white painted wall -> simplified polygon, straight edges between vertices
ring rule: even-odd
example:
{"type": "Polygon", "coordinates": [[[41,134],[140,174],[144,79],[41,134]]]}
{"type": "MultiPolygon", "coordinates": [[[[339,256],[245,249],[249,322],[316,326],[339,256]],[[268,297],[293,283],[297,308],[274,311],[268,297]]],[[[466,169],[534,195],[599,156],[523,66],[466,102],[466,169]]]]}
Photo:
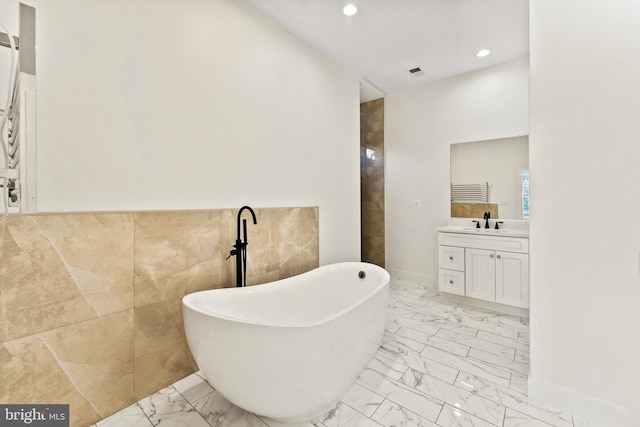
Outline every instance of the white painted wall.
{"type": "Polygon", "coordinates": [[[507,137],[528,134],[528,88],[529,66],[528,57],[423,86],[416,89],[390,94],[385,98],[386,192],[386,265],[394,276],[428,281],[435,284],[437,280],[437,227],[446,225],[450,214],[449,169],[450,144],[454,143],[507,137]],[[421,199],[421,208],[414,207],[413,199],[421,199]]]}
{"type": "Polygon", "coordinates": [[[320,206],[320,263],[360,259],[359,164],[359,80],[239,0],[178,0],[160,2],[152,0],[31,0],[37,11],[38,157],[38,206],[40,211],[94,211],[218,208],[237,207],[320,206]]]}
{"type": "Polygon", "coordinates": [[[622,0],[600,1],[564,0],[557,2],[531,2],[531,107],[530,166],[532,187],[530,256],[531,262],[531,371],[529,384],[531,396],[550,405],[570,410],[596,420],[603,426],[639,426],[640,421],[640,222],[637,218],[640,207],[637,187],[640,182],[640,28],[636,22],[640,12],[640,3],[622,0]]]}

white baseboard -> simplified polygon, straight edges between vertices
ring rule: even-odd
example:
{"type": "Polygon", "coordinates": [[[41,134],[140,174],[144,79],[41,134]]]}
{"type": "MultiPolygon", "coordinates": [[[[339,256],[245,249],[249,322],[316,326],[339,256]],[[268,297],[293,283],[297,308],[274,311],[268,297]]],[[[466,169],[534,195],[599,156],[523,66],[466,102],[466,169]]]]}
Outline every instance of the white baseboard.
{"type": "Polygon", "coordinates": [[[437,277],[433,275],[429,275],[425,274],[410,272],[399,270],[387,269],[392,278],[403,280],[413,281],[423,283],[434,286],[437,286],[437,277]]]}
{"type": "Polygon", "coordinates": [[[531,399],[547,405],[573,414],[575,418],[589,421],[589,427],[636,427],[640,426],[640,412],[608,403],[558,386],[544,381],[535,379],[530,376],[528,380],[528,394],[531,399]]]}

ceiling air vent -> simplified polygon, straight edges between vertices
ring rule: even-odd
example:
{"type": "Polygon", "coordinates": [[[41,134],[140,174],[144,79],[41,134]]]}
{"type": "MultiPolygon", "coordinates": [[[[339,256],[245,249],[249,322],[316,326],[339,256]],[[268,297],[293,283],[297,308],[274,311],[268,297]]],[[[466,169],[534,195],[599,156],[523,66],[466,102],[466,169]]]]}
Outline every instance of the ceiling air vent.
{"type": "Polygon", "coordinates": [[[408,71],[412,74],[418,73],[422,71],[420,67],[416,67],[408,71]]]}

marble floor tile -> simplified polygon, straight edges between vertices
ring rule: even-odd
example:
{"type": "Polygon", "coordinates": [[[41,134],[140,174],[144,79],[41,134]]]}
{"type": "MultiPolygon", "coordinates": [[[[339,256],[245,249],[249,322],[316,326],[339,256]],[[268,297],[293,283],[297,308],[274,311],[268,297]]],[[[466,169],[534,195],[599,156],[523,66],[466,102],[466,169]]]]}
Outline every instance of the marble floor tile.
{"type": "Polygon", "coordinates": [[[398,304],[393,304],[395,305],[388,308],[388,313],[395,316],[411,318],[415,313],[413,310],[402,307],[397,307],[398,304]]]}
{"type": "Polygon", "coordinates": [[[389,295],[389,301],[393,301],[397,300],[402,297],[409,297],[413,294],[408,290],[402,290],[396,286],[391,285],[389,290],[393,293],[389,295]]]}
{"type": "Polygon", "coordinates": [[[341,401],[363,414],[369,417],[376,411],[381,403],[386,399],[369,390],[359,384],[355,383],[352,386],[342,398],[341,401]]]}
{"type": "Polygon", "coordinates": [[[264,424],[265,427],[325,427],[323,424],[316,420],[308,421],[310,422],[296,423],[287,423],[270,419],[265,417],[260,416],[257,418],[260,418],[264,424]]]}
{"type": "Polygon", "coordinates": [[[429,303],[428,299],[420,299],[416,298],[415,294],[411,294],[410,292],[406,292],[398,291],[398,293],[394,292],[393,298],[399,303],[406,304],[410,305],[414,307],[416,306],[423,307],[429,303]],[[402,294],[399,293],[402,292],[402,294]]]}
{"type": "MultiPolygon", "coordinates": [[[[388,358],[396,362],[406,366],[405,371],[409,368],[414,369],[446,382],[453,384],[459,372],[457,369],[451,367],[436,361],[421,357],[418,353],[407,351],[384,342],[378,353],[383,357],[388,358]]],[[[403,376],[401,374],[397,381],[403,376]]]]}
{"type": "Polygon", "coordinates": [[[545,422],[554,426],[565,427],[572,427],[572,418],[570,414],[545,408],[539,404],[528,399],[526,395],[510,388],[500,386],[465,373],[461,372],[456,381],[455,385],[470,392],[500,404],[531,417],[545,422]]]}
{"type": "Polygon", "coordinates": [[[387,321],[385,327],[385,331],[390,333],[394,333],[402,327],[402,326],[396,323],[393,323],[388,320],[387,321]]]}
{"type": "Polygon", "coordinates": [[[412,318],[407,318],[398,316],[388,315],[387,318],[387,324],[396,325],[400,327],[404,327],[418,330],[433,335],[437,333],[440,327],[436,325],[432,322],[433,319],[423,317],[420,319],[416,319],[415,316],[412,318]]]}
{"type": "Polygon", "coordinates": [[[512,373],[518,373],[522,375],[528,375],[529,371],[529,365],[514,361],[513,359],[500,356],[484,351],[473,348],[469,352],[467,356],[470,359],[479,360],[508,371],[512,373]]]}
{"type": "Polygon", "coordinates": [[[462,324],[459,318],[455,318],[455,315],[451,315],[446,319],[440,319],[442,318],[434,319],[421,313],[416,313],[411,319],[411,320],[423,322],[435,327],[447,329],[453,331],[473,337],[476,337],[479,331],[477,328],[462,324]],[[453,319],[458,321],[451,321],[452,317],[453,319]]]}
{"type": "MultiPolygon", "coordinates": [[[[462,334],[441,328],[435,335],[438,337],[464,345],[468,348],[473,348],[481,350],[514,360],[514,356],[517,350],[516,349],[499,344],[462,334]]],[[[463,355],[466,356],[468,352],[463,355]]]]}
{"type": "Polygon", "coordinates": [[[442,302],[430,301],[425,307],[425,308],[417,312],[425,312],[432,315],[447,319],[450,315],[458,313],[458,310],[456,310],[456,306],[451,304],[442,302]]]}
{"type": "Polygon", "coordinates": [[[416,299],[417,300],[423,301],[424,300],[429,301],[437,297],[438,293],[438,292],[437,288],[431,288],[431,289],[423,291],[409,292],[408,296],[416,299]]]}
{"type": "Polygon", "coordinates": [[[407,364],[402,364],[402,360],[398,360],[393,357],[386,357],[388,356],[381,347],[368,366],[369,369],[376,371],[394,380],[399,380],[408,368],[407,364]]]}
{"type": "Polygon", "coordinates": [[[394,333],[395,334],[427,345],[433,347],[455,354],[462,357],[466,357],[470,347],[466,345],[457,342],[442,338],[436,334],[435,336],[427,333],[407,328],[402,328],[394,333]]]}
{"type": "Polygon", "coordinates": [[[412,351],[418,353],[425,348],[425,344],[403,337],[397,334],[390,334],[385,332],[383,338],[383,342],[390,344],[408,351],[412,351]]]}
{"type": "MultiPolygon", "coordinates": [[[[441,311],[440,307],[428,302],[424,305],[421,304],[426,301],[418,301],[418,303],[410,303],[405,299],[401,301],[397,301],[394,305],[394,307],[405,309],[411,311],[413,315],[416,313],[420,313],[433,318],[440,318],[445,319],[453,313],[442,310],[441,311]]],[[[453,307],[451,310],[453,311],[453,307]]]]}
{"type": "Polygon", "coordinates": [[[528,377],[515,374],[511,374],[511,381],[509,387],[511,389],[526,395],[528,394],[528,377]]]}
{"type": "Polygon", "coordinates": [[[527,331],[519,331],[517,338],[518,340],[524,343],[529,344],[530,340],[530,337],[528,329],[527,331]]]}
{"type": "Polygon", "coordinates": [[[482,309],[462,304],[459,304],[455,306],[456,313],[464,315],[474,320],[500,325],[522,332],[528,332],[528,319],[524,319],[518,316],[499,313],[490,310],[482,309]]]}
{"type": "Polygon", "coordinates": [[[514,360],[517,362],[529,365],[530,364],[530,360],[529,353],[524,351],[516,350],[514,360]]]}
{"type": "Polygon", "coordinates": [[[503,427],[551,427],[551,425],[526,415],[513,410],[507,407],[503,427]]]}
{"type": "Polygon", "coordinates": [[[437,420],[437,425],[443,427],[495,427],[497,426],[472,415],[466,412],[446,404],[437,420]]]}
{"type": "Polygon", "coordinates": [[[213,387],[211,387],[201,375],[193,374],[173,384],[173,386],[192,406],[197,400],[214,391],[213,387]]]}
{"type": "Polygon", "coordinates": [[[138,402],[142,410],[154,426],[168,427],[179,426],[202,427],[210,427],[207,422],[184,398],[172,385],[138,402]]]}
{"type": "Polygon", "coordinates": [[[518,335],[518,330],[493,322],[489,321],[485,318],[478,320],[464,313],[454,313],[446,320],[449,322],[483,331],[494,333],[494,334],[509,338],[517,339],[518,335]]]}
{"type": "Polygon", "coordinates": [[[428,395],[437,397],[446,403],[484,420],[496,425],[501,425],[504,418],[505,408],[504,406],[491,400],[431,377],[415,370],[408,370],[401,380],[402,383],[423,392],[428,395]]]}
{"type": "Polygon", "coordinates": [[[286,424],[250,413],[230,403],[207,382],[199,371],[99,422],[94,427],[162,426],[224,427],[228,426],[251,427],[412,427],[573,427],[590,425],[588,421],[574,419],[570,414],[550,409],[527,398],[527,378],[529,367],[529,320],[441,300],[436,287],[421,283],[392,279],[386,329],[381,346],[367,367],[337,405],[315,420],[298,424],[286,424]]]}
{"type": "Polygon", "coordinates": [[[153,425],[144,413],[138,404],[136,403],[98,422],[95,426],[98,427],[152,427],[153,425]]]}
{"type": "Polygon", "coordinates": [[[385,398],[408,409],[429,420],[435,421],[442,408],[442,402],[413,388],[385,377],[377,372],[366,369],[358,378],[357,383],[385,398]]]}
{"type": "Polygon", "coordinates": [[[429,290],[433,287],[423,283],[399,279],[392,279],[391,289],[405,290],[411,292],[421,291],[425,291],[429,290]]]}
{"type": "Polygon", "coordinates": [[[193,406],[197,412],[205,421],[207,425],[219,427],[235,426],[242,427],[265,427],[265,422],[256,415],[234,405],[217,392],[213,391],[194,402],[193,406]]]}
{"type": "Polygon", "coordinates": [[[385,399],[375,412],[372,417],[375,421],[384,426],[423,427],[437,427],[437,424],[430,421],[403,407],[385,399]]]}
{"type": "Polygon", "coordinates": [[[518,340],[505,337],[488,332],[484,331],[479,331],[476,336],[476,338],[505,346],[506,347],[513,348],[517,350],[523,351],[529,353],[530,349],[529,345],[518,340]]]}
{"type": "Polygon", "coordinates": [[[362,414],[343,402],[339,402],[334,408],[321,417],[319,421],[326,427],[381,427],[381,425],[372,419],[362,414]]]}
{"type": "Polygon", "coordinates": [[[461,371],[467,372],[500,385],[507,386],[509,385],[511,374],[505,370],[475,359],[463,358],[441,350],[431,347],[427,347],[419,354],[423,357],[430,360],[434,360],[461,371]]]}
{"type": "Polygon", "coordinates": [[[589,420],[585,420],[574,417],[574,427],[592,427],[593,425],[589,420]]]}

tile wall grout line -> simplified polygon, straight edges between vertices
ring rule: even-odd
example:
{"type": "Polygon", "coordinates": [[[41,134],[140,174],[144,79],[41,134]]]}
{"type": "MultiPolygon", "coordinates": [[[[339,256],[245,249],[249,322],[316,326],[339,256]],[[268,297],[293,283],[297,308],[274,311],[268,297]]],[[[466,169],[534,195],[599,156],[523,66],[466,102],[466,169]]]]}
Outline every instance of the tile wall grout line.
{"type": "MultiPolygon", "coordinates": [[[[136,306],[135,302],[136,298],[135,280],[136,274],[135,268],[136,262],[135,263],[136,251],[136,239],[137,219],[138,215],[131,213],[132,229],[131,244],[132,242],[131,271],[131,278],[132,300],[131,308],[133,312],[132,343],[133,377],[133,398],[136,399],[136,393],[138,380],[136,370],[136,332],[137,328],[136,315],[136,306]]],[[[153,424],[142,408],[139,403],[141,399],[137,399],[136,403],[140,408],[153,427],[153,424]]]]}
{"type": "MultiPolygon", "coordinates": [[[[189,406],[194,411],[193,412],[199,416],[204,420],[207,425],[211,426],[211,425],[207,420],[193,405],[175,386],[175,381],[174,383],[169,386],[174,390],[174,391],[178,393],[178,394],[189,406]]],[[[192,412],[192,411],[187,411],[187,413],[192,412]]]]}
{"type": "Polygon", "coordinates": [[[136,401],[134,404],[138,407],[140,411],[146,419],[147,419],[151,426],[154,426],[153,422],[151,420],[147,415],[143,409],[142,408],[139,402],[141,401],[136,401]]]}
{"type": "Polygon", "coordinates": [[[47,348],[54,358],[59,366],[63,371],[73,386],[76,390],[90,405],[102,419],[105,416],[98,409],[90,399],[81,391],[79,387],[74,380],[72,376],[68,371],[64,365],[64,363],[57,355],[43,337],[40,336],[40,334],[36,334],[36,339],[47,348]]]}
{"type": "Polygon", "coordinates": [[[102,314],[98,310],[91,302],[87,297],[85,293],[82,289],[77,278],[73,272],[71,267],[67,262],[63,255],[57,247],[55,243],[46,235],[39,225],[35,219],[31,217],[30,219],[38,229],[42,237],[47,241],[49,245],[56,253],[59,257],[63,264],[66,270],[75,284],[78,290],[88,305],[94,310],[98,317],[102,317],[102,314]]]}

